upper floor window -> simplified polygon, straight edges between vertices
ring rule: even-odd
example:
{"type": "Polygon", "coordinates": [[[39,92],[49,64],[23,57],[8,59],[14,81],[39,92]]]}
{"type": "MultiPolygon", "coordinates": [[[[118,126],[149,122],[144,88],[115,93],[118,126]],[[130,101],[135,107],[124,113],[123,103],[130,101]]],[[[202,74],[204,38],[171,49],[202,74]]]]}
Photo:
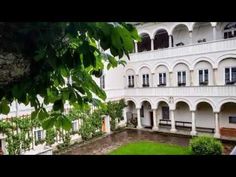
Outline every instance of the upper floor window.
{"type": "Polygon", "coordinates": [[[143,74],[143,87],[149,87],[149,74],[143,74]]]}
{"type": "Polygon", "coordinates": [[[100,88],[105,89],[105,76],[103,74],[100,78],[100,88]]]}
{"type": "Polygon", "coordinates": [[[128,87],[134,87],[134,75],[129,75],[128,78],[128,87]]]}
{"type": "Polygon", "coordinates": [[[185,86],[186,84],[186,71],[179,71],[177,75],[178,75],[178,86],[185,86]]]}
{"type": "Polygon", "coordinates": [[[225,84],[232,84],[236,83],[236,67],[228,67],[230,68],[225,68],[225,84]]]}
{"type": "Polygon", "coordinates": [[[149,51],[151,50],[151,40],[149,35],[147,34],[143,34],[141,38],[142,41],[137,43],[138,47],[138,52],[149,51]]]}
{"type": "Polygon", "coordinates": [[[162,48],[168,48],[169,46],[169,36],[166,30],[160,29],[162,30],[158,30],[154,38],[154,50],[162,48]]]}
{"type": "Polygon", "coordinates": [[[232,23],[227,24],[224,29],[224,39],[236,37],[236,22],[232,22],[232,23]]]}
{"type": "Polygon", "coordinates": [[[199,70],[199,85],[208,85],[208,69],[204,69],[206,70],[199,70]]]}
{"type": "Polygon", "coordinates": [[[159,85],[157,86],[165,86],[166,84],[166,73],[159,73],[159,85]]]}

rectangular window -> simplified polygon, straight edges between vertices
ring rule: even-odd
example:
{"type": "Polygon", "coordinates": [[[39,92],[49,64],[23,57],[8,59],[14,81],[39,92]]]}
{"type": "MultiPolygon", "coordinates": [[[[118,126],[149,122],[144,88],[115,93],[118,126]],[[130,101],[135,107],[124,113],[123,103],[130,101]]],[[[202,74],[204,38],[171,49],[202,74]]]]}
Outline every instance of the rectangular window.
{"type": "Polygon", "coordinates": [[[229,123],[236,123],[236,116],[229,116],[229,123]]]}
{"type": "Polygon", "coordinates": [[[128,87],[134,87],[134,77],[135,76],[132,75],[128,76],[128,87]]]}
{"type": "Polygon", "coordinates": [[[231,67],[229,68],[225,68],[225,83],[228,84],[232,84],[236,83],[236,67],[231,67]]]}
{"type": "Polygon", "coordinates": [[[199,85],[208,85],[208,70],[206,69],[204,70],[199,70],[199,85]]]}
{"type": "Polygon", "coordinates": [[[232,68],[232,81],[235,82],[236,82],[236,67],[232,68]]]}
{"type": "Polygon", "coordinates": [[[100,78],[100,88],[105,89],[105,76],[103,74],[100,78]]]}
{"type": "Polygon", "coordinates": [[[169,121],[169,107],[165,107],[167,106],[163,107],[162,108],[162,119],[168,119],[169,121]]]}
{"type": "Polygon", "coordinates": [[[143,74],[143,87],[149,87],[149,74],[143,74]]]}
{"type": "Polygon", "coordinates": [[[177,74],[178,82],[178,86],[185,86],[186,84],[186,71],[179,71],[177,74]]]}
{"type": "Polygon", "coordinates": [[[162,86],[166,85],[166,73],[159,73],[159,86],[162,86]]]}
{"type": "Polygon", "coordinates": [[[76,120],[72,122],[72,131],[78,131],[78,120],[76,120]]]}
{"type": "Polygon", "coordinates": [[[44,139],[43,134],[43,130],[38,130],[34,131],[34,133],[35,141],[39,141],[43,139],[44,139]]]}

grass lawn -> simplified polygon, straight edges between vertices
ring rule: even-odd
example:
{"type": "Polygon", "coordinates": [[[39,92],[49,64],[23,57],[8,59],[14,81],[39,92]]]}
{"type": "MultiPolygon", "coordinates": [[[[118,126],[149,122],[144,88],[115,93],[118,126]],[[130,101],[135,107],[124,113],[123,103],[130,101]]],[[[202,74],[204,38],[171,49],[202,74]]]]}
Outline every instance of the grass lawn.
{"type": "Polygon", "coordinates": [[[133,142],[126,144],[123,145],[113,151],[108,154],[111,155],[190,155],[190,152],[189,147],[184,147],[176,145],[167,144],[159,143],[148,141],[136,141],[138,142],[133,142]]]}

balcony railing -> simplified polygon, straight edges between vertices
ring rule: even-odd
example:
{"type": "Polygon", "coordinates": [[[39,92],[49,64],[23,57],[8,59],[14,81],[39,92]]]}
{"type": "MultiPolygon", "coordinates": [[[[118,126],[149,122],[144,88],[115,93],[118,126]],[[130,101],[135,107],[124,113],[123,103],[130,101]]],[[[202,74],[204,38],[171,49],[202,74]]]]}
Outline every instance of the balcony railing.
{"type": "Polygon", "coordinates": [[[189,55],[193,55],[205,53],[217,52],[222,51],[236,49],[236,39],[234,38],[230,38],[232,39],[224,39],[220,40],[194,44],[181,46],[168,48],[155,50],[151,51],[147,51],[138,53],[134,53],[130,54],[130,59],[131,63],[133,61],[152,60],[155,60],[161,58],[167,58],[181,56],[189,55]]]}
{"type": "Polygon", "coordinates": [[[128,97],[139,96],[202,96],[223,96],[227,97],[234,96],[236,95],[236,86],[187,86],[185,87],[158,87],[138,88],[131,88],[125,89],[124,94],[124,95],[128,97]]]}

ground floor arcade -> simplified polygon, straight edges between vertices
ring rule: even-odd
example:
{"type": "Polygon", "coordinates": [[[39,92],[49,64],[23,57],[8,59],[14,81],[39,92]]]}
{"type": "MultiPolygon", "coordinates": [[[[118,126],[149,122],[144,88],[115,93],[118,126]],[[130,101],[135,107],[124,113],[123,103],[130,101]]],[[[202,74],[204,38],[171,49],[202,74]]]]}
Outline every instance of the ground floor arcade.
{"type": "Polygon", "coordinates": [[[236,138],[236,102],[226,102],[222,103],[217,111],[216,107],[210,102],[204,101],[199,101],[196,105],[192,105],[188,101],[183,99],[179,101],[174,104],[170,104],[167,100],[162,100],[156,103],[156,104],[147,99],[145,99],[138,104],[133,100],[129,99],[131,100],[127,100],[127,106],[124,111],[124,115],[128,123],[133,122],[130,120],[136,120],[136,128],[147,128],[155,130],[167,130],[173,133],[180,132],[187,132],[187,134],[196,135],[200,133],[206,133],[214,135],[214,137],[218,138],[226,136],[236,138]]]}

